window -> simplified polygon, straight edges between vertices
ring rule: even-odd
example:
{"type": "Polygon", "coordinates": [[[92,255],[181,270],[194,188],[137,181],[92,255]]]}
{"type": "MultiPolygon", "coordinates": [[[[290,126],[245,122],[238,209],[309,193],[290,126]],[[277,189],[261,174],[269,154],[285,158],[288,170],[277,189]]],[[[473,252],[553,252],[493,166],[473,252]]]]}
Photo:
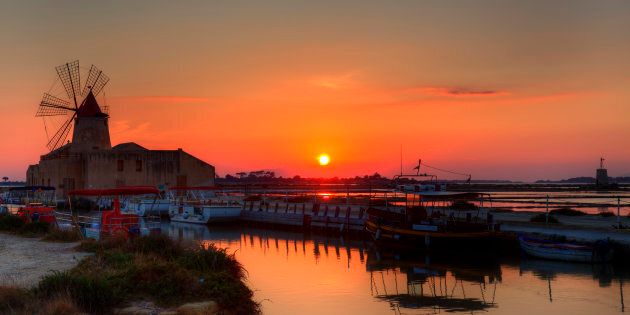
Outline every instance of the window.
{"type": "Polygon", "coordinates": [[[124,171],[124,161],[122,160],[118,160],[117,163],[117,168],[118,172],[120,172],[124,171]]]}
{"type": "Polygon", "coordinates": [[[136,172],[141,172],[142,170],[142,160],[136,160],[136,172]]]}

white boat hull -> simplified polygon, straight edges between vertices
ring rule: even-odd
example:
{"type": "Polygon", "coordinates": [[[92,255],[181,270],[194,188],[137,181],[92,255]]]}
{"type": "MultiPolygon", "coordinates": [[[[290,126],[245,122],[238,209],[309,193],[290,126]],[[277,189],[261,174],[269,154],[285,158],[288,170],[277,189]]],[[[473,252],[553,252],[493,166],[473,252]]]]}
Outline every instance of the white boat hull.
{"type": "Polygon", "coordinates": [[[171,221],[176,222],[196,224],[203,224],[225,222],[233,222],[240,219],[242,207],[238,206],[184,206],[172,205],[169,209],[169,216],[171,221]]]}
{"type": "Polygon", "coordinates": [[[161,199],[159,200],[150,200],[130,201],[125,204],[124,208],[121,208],[121,212],[131,214],[133,214],[144,217],[147,216],[154,216],[169,215],[169,208],[171,204],[169,200],[161,199]]]}
{"type": "Polygon", "coordinates": [[[530,242],[521,238],[519,240],[521,248],[525,253],[531,256],[546,259],[573,262],[581,262],[590,263],[607,262],[612,259],[612,252],[610,251],[600,254],[596,253],[594,250],[585,248],[584,249],[558,248],[551,245],[547,246],[536,243],[530,242]]]}

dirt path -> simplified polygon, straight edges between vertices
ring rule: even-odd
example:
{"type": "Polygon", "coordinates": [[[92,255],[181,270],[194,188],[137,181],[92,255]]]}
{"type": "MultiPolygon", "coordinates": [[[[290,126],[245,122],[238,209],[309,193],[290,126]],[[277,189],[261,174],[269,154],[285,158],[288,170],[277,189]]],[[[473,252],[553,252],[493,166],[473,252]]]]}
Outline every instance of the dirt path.
{"type": "Polygon", "coordinates": [[[91,254],[87,253],[76,252],[73,248],[79,243],[61,243],[45,242],[35,238],[30,238],[0,233],[0,285],[16,286],[26,288],[34,286],[38,283],[41,277],[54,271],[62,271],[70,269],[77,265],[79,261],[91,254]]]}

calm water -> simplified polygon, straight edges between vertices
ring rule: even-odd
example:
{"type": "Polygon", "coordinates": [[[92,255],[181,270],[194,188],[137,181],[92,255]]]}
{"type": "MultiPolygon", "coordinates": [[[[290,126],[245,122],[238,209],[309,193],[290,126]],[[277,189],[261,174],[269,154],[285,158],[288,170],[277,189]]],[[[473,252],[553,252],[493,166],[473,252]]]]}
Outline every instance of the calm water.
{"type": "Polygon", "coordinates": [[[586,264],[575,264],[518,258],[455,257],[451,255],[427,256],[416,253],[402,254],[378,249],[368,242],[289,232],[237,227],[223,228],[166,223],[162,230],[174,238],[214,243],[221,247],[227,247],[247,269],[249,286],[255,291],[255,299],[261,302],[265,314],[434,314],[438,313],[541,314],[615,314],[624,312],[624,297],[630,289],[626,283],[630,282],[627,271],[608,265],[593,266],[586,264]]]}

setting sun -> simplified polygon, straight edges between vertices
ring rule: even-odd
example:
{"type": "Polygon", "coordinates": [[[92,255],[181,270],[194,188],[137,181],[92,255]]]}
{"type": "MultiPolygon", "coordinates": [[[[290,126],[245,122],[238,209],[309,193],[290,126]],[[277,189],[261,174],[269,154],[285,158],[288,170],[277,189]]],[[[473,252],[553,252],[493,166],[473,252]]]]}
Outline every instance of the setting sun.
{"type": "Polygon", "coordinates": [[[318,156],[318,161],[320,165],[325,166],[329,164],[330,162],[330,157],[326,154],[322,154],[318,156]]]}

